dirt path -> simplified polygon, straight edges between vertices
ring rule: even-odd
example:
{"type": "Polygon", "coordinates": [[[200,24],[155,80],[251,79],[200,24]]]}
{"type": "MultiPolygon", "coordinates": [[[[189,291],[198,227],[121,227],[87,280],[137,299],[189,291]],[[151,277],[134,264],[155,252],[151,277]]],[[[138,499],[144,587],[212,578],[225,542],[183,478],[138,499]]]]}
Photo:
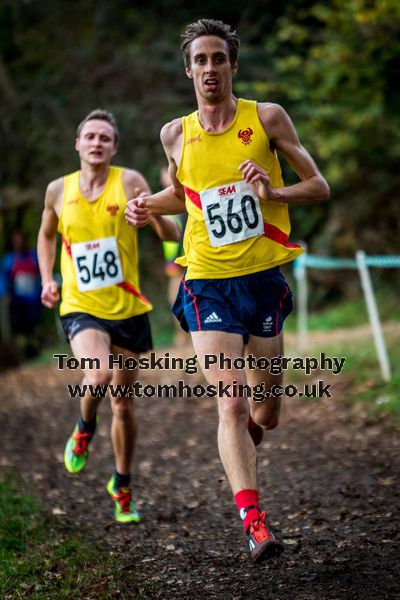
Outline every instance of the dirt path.
{"type": "MultiPolygon", "coordinates": [[[[79,381],[74,372],[60,373],[53,367],[32,369],[24,368],[2,374],[0,415],[1,437],[1,466],[19,468],[29,489],[43,496],[45,504],[66,523],[74,527],[82,526],[88,536],[101,541],[105,548],[122,555],[126,577],[126,590],[118,597],[125,598],[174,599],[285,600],[400,599],[399,494],[398,466],[399,444],[396,432],[383,423],[368,427],[355,413],[351,415],[340,400],[345,391],[340,381],[335,387],[335,397],[329,401],[288,401],[280,427],[269,433],[259,450],[260,488],[275,529],[285,542],[286,552],[278,559],[256,567],[251,564],[236,511],[217,453],[215,407],[212,399],[175,399],[141,400],[136,403],[140,429],[134,474],[135,497],[143,515],[143,523],[133,528],[116,525],[112,519],[112,507],[104,488],[113,466],[109,435],[110,414],[108,405],[104,402],[100,412],[101,420],[87,468],[79,477],[69,476],[63,468],[63,448],[78,413],[77,400],[68,399],[66,383],[79,381]]],[[[169,373],[162,381],[173,381],[177,374],[169,373]]],[[[147,382],[154,381],[148,374],[147,382]]]]}

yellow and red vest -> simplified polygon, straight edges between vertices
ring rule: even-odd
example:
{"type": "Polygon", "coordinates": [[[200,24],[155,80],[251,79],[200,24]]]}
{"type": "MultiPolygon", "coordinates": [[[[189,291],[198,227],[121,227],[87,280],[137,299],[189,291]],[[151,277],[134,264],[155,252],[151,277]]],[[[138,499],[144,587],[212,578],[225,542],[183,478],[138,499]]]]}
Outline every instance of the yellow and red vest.
{"type": "Polygon", "coordinates": [[[283,187],[283,183],[279,161],[276,152],[271,152],[268,138],[258,117],[256,101],[238,99],[235,117],[229,127],[222,132],[206,132],[200,124],[197,111],[182,118],[183,136],[182,152],[177,177],[184,188],[188,218],[184,240],[185,255],[175,261],[187,268],[185,279],[224,278],[233,277],[258,272],[292,261],[303,252],[301,246],[289,242],[290,224],[287,204],[269,201],[259,200],[263,224],[263,234],[217,247],[211,245],[202,208],[201,192],[213,188],[222,188],[219,193],[224,193],[236,183],[242,181],[242,175],[238,168],[240,164],[246,160],[251,159],[266,171],[273,187],[283,187]]]}
{"type": "Polygon", "coordinates": [[[127,200],[122,181],[123,168],[110,167],[106,184],[102,193],[95,201],[88,201],[80,191],[79,184],[80,170],[65,176],[62,204],[59,220],[58,229],[62,236],[61,270],[62,278],[62,299],[59,314],[64,315],[73,312],[83,312],[105,319],[123,319],[142,314],[153,309],[150,303],[139,290],[137,229],[127,225],[124,214],[127,200]],[[105,285],[96,289],[85,289],[105,285]]]}

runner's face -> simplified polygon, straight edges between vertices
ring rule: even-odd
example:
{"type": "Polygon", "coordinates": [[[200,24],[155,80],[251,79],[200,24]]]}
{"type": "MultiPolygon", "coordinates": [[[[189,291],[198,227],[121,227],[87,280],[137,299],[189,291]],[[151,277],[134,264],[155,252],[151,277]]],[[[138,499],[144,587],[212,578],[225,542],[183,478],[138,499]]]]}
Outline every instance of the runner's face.
{"type": "Polygon", "coordinates": [[[208,103],[213,104],[218,103],[232,93],[232,78],[237,70],[237,65],[232,66],[229,59],[229,54],[228,45],[226,41],[216,36],[203,36],[195,39],[191,44],[190,53],[190,65],[186,70],[187,76],[193,80],[196,93],[208,103]]]}
{"type": "Polygon", "coordinates": [[[117,147],[115,141],[115,134],[112,126],[106,121],[93,119],[84,124],[79,137],[76,141],[76,148],[82,161],[94,166],[109,163],[112,157],[117,152],[117,147]]]}

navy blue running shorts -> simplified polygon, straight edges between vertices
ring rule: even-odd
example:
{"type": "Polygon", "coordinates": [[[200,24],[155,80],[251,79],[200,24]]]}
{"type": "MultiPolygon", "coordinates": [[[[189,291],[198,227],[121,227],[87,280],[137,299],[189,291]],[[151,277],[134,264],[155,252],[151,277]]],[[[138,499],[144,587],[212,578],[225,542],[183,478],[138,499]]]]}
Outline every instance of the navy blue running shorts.
{"type": "Polygon", "coordinates": [[[72,340],[77,333],[86,329],[95,329],[106,332],[110,336],[112,345],[114,345],[135,353],[142,353],[152,349],[152,339],[149,319],[146,313],[126,319],[118,320],[112,320],[104,319],[85,313],[75,312],[61,316],[61,322],[68,341],[72,340]]]}
{"type": "Polygon", "coordinates": [[[279,334],[282,329],[284,320],[293,310],[292,293],[278,266],[264,271],[242,276],[225,279],[202,279],[186,281],[182,279],[176,300],[172,307],[172,311],[185,331],[207,331],[214,330],[242,334],[246,345],[250,335],[262,337],[273,337],[279,334]]]}

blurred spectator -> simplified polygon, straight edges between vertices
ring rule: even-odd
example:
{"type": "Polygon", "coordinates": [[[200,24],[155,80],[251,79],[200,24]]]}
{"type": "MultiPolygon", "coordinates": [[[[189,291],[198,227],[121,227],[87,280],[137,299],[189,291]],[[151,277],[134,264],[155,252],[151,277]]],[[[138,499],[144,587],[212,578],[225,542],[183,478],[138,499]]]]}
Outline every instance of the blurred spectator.
{"type": "Polygon", "coordinates": [[[40,297],[41,291],[40,275],[38,265],[36,250],[29,247],[23,230],[15,229],[11,235],[11,250],[5,254],[1,262],[0,275],[0,293],[3,297],[3,301],[8,307],[8,312],[11,334],[22,334],[26,337],[25,344],[25,351],[28,356],[35,354],[33,333],[41,319],[42,309],[40,297]]]}

